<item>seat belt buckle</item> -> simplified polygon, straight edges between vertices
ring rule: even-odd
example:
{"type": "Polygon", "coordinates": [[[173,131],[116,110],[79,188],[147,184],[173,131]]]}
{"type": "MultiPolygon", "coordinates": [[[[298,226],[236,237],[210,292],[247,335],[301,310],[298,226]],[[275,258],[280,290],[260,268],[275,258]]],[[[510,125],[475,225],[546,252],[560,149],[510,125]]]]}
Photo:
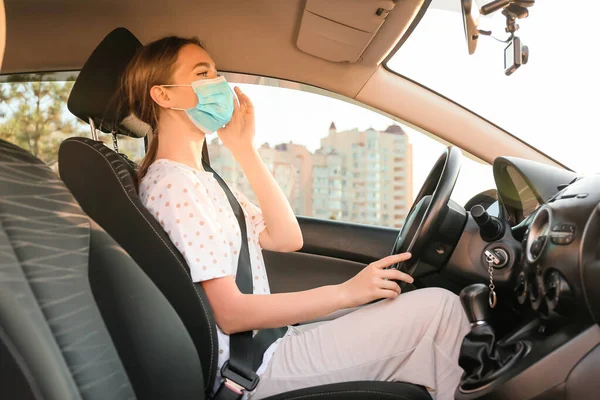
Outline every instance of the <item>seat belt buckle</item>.
{"type": "Polygon", "coordinates": [[[225,379],[221,384],[212,398],[212,400],[242,400],[244,392],[242,387],[234,382],[230,381],[229,379],[225,379]]]}
{"type": "Polygon", "coordinates": [[[224,364],[221,369],[221,375],[225,380],[221,387],[225,385],[230,384],[233,388],[237,389],[241,388],[250,391],[254,390],[257,386],[260,379],[258,375],[252,371],[246,370],[247,369],[241,370],[231,365],[230,360],[227,360],[224,364]]]}

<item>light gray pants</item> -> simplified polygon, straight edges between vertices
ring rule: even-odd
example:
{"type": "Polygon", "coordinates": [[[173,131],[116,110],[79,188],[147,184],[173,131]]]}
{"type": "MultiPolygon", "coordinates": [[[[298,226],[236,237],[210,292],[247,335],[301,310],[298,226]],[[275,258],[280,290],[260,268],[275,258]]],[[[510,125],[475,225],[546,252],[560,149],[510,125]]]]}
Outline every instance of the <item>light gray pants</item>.
{"type": "Polygon", "coordinates": [[[425,386],[435,400],[452,399],[463,371],[458,365],[459,351],[464,337],[470,329],[468,321],[457,296],[447,290],[436,288],[426,288],[405,293],[394,299],[386,300],[367,306],[331,321],[321,322],[293,327],[279,344],[251,399],[256,400],[280,393],[302,388],[333,383],[364,380],[381,381],[401,381],[425,386]]]}

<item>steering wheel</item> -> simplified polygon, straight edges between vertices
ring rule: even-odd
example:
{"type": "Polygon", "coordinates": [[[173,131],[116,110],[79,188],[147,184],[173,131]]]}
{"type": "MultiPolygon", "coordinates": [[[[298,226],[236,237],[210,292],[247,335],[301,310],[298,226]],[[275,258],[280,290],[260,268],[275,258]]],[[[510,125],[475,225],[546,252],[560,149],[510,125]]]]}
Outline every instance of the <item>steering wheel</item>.
{"type": "MultiPolygon", "coordinates": [[[[462,155],[460,149],[450,145],[438,159],[429,173],[410,210],[403,226],[393,246],[392,255],[407,252],[411,252],[411,258],[407,261],[395,264],[389,267],[397,269],[408,274],[412,275],[424,250],[443,220],[447,212],[447,206],[459,175],[462,155]]],[[[400,282],[400,287],[404,288],[405,282],[400,282]]]]}

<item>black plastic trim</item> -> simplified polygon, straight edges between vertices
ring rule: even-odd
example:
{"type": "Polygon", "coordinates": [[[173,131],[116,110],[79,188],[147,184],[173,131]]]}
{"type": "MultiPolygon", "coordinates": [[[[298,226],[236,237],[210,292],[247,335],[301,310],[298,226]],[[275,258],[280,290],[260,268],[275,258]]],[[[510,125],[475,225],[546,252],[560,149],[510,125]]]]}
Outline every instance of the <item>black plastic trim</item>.
{"type": "Polygon", "coordinates": [[[304,239],[304,245],[300,252],[310,254],[319,255],[367,264],[379,259],[383,256],[391,254],[392,248],[399,233],[398,229],[335,221],[318,219],[309,217],[297,217],[302,230],[304,239]]]}
{"type": "Polygon", "coordinates": [[[0,74],[0,83],[30,82],[60,82],[64,81],[73,82],[75,81],[80,71],[78,70],[59,70],[57,71],[41,71],[23,72],[19,72],[0,74]],[[47,75],[50,79],[24,79],[26,77],[31,77],[31,75],[47,75]],[[22,76],[23,79],[19,79],[17,78],[22,76]],[[16,77],[16,79],[10,79],[14,77],[16,77]]]}

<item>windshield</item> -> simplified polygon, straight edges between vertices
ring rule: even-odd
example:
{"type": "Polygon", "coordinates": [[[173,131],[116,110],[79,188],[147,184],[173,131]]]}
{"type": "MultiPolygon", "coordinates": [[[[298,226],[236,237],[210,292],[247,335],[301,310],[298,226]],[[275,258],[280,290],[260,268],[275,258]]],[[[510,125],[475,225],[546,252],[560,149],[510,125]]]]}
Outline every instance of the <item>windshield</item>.
{"type": "MultiPolygon", "coordinates": [[[[510,76],[504,75],[504,49],[507,45],[485,36],[480,36],[475,54],[470,56],[467,49],[459,0],[433,0],[422,19],[412,34],[387,64],[390,69],[439,93],[476,113],[578,172],[585,173],[600,172],[597,152],[600,147],[600,132],[597,122],[600,111],[600,60],[598,46],[600,32],[596,29],[600,6],[598,0],[581,0],[574,4],[554,1],[538,1],[529,10],[529,17],[518,21],[520,28],[517,33],[523,44],[529,46],[529,61],[510,76]]],[[[494,36],[506,39],[504,15],[498,12],[491,16],[481,17],[479,29],[491,30],[494,36]]],[[[479,7],[490,2],[478,0],[479,7]]]]}

